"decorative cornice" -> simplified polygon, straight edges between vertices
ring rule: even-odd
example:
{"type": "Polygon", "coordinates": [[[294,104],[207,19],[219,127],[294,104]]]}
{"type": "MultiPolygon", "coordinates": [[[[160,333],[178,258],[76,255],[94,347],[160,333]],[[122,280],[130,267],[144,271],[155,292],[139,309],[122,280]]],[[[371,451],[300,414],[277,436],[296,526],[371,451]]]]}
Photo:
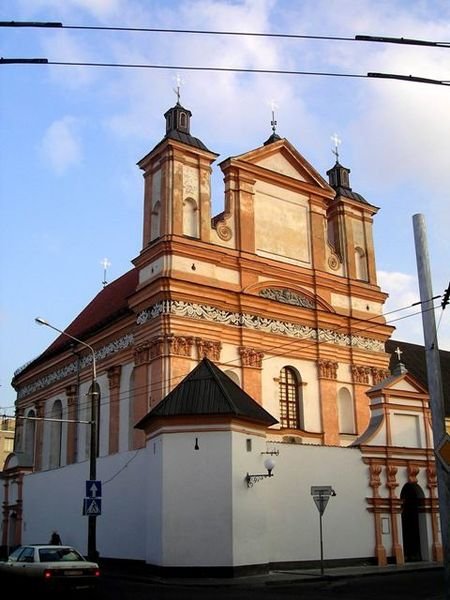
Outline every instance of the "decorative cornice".
{"type": "Polygon", "coordinates": [[[247,328],[264,332],[278,334],[301,339],[310,339],[342,346],[359,348],[371,351],[384,352],[384,343],[379,340],[360,336],[354,336],[327,329],[317,329],[296,323],[267,318],[247,313],[233,312],[217,308],[213,306],[187,302],[179,300],[164,300],[144,310],[138,314],[136,321],[137,325],[142,325],[155,318],[164,314],[170,314],[197,320],[203,320],[220,324],[247,328]]]}
{"type": "MultiPolygon", "coordinates": [[[[78,365],[78,360],[75,360],[64,367],[56,370],[36,380],[30,384],[19,388],[17,398],[19,400],[42,389],[48,387],[56,382],[60,381],[69,376],[77,373],[78,365]]],[[[95,351],[96,361],[101,361],[109,356],[126,348],[133,344],[134,339],[132,334],[128,334],[115,340],[95,351]]],[[[92,353],[81,358],[79,365],[80,369],[92,365],[92,353]]]]}

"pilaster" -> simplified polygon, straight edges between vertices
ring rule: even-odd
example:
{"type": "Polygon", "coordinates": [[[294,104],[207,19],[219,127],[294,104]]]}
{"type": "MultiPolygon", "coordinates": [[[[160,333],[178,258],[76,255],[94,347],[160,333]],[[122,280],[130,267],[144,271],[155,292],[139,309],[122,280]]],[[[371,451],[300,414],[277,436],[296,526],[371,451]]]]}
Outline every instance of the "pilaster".
{"type": "Polygon", "coordinates": [[[323,439],[325,445],[339,445],[339,427],[337,407],[337,373],[338,363],[332,360],[318,359],[318,365],[319,387],[321,403],[321,411],[323,439]]]}
{"type": "Polygon", "coordinates": [[[113,454],[119,452],[120,410],[120,391],[121,369],[121,365],[116,365],[109,368],[107,372],[109,383],[110,400],[109,405],[109,454],[113,454]]]}
{"type": "Polygon", "coordinates": [[[66,394],[68,410],[67,439],[67,448],[66,452],[67,456],[67,464],[74,464],[77,460],[76,452],[77,446],[77,439],[78,423],[75,422],[78,420],[78,386],[73,384],[66,386],[66,394]]]}
{"type": "Polygon", "coordinates": [[[263,353],[251,347],[239,347],[239,353],[241,358],[242,374],[242,388],[255,400],[260,404],[262,404],[262,394],[261,385],[263,353]]]}

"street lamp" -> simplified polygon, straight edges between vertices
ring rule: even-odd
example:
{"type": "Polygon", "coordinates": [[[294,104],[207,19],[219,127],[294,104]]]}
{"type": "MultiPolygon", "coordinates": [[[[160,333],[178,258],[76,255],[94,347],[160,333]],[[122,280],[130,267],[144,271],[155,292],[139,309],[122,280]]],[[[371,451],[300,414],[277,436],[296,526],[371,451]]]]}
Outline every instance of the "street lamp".
{"type": "MultiPolygon", "coordinates": [[[[91,398],[90,443],[90,466],[89,477],[91,481],[96,481],[97,435],[98,404],[99,392],[99,387],[97,381],[96,356],[93,347],[87,343],[68,333],[56,327],[41,317],[37,317],[34,321],[40,325],[44,325],[75,341],[81,345],[89,349],[92,355],[92,381],[89,394],[91,398]]],[[[88,559],[96,561],[98,557],[96,538],[96,515],[88,515],[88,559]]]]}

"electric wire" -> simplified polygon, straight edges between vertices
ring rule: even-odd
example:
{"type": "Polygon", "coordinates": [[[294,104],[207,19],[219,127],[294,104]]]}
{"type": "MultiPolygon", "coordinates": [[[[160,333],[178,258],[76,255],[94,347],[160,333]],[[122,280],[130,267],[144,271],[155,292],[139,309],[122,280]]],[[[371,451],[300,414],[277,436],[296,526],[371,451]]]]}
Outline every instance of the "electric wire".
{"type": "Polygon", "coordinates": [[[366,78],[389,79],[405,81],[415,83],[420,83],[437,85],[450,86],[450,80],[441,80],[409,75],[375,72],[369,72],[366,74],[359,74],[318,71],[289,70],[281,69],[265,69],[209,66],[175,65],[99,62],[55,61],[49,60],[45,58],[7,58],[1,57],[0,64],[40,64],[60,66],[91,67],[121,68],[124,69],[143,69],[166,70],[207,72],[223,72],[244,73],[278,75],[313,76],[344,78],[366,78]]]}
{"type": "Polygon", "coordinates": [[[363,35],[347,36],[300,34],[273,32],[250,32],[223,30],[210,30],[167,28],[88,25],[66,25],[61,22],[15,21],[0,21],[0,27],[35,28],[45,28],[79,30],[131,32],[185,34],[194,35],[256,37],[290,39],[329,41],[367,42],[380,43],[390,43],[406,45],[414,45],[445,48],[450,47],[450,42],[444,41],[434,41],[400,37],[363,35]]]}
{"type": "MultiPolygon", "coordinates": [[[[133,388],[132,392],[128,391],[118,394],[117,402],[122,402],[131,399],[141,392],[152,395],[165,389],[169,386],[173,387],[179,383],[186,375],[181,375],[164,380],[160,380],[151,382],[143,386],[138,386],[133,388]]],[[[275,345],[265,349],[265,353],[271,353],[271,355],[262,357],[262,361],[273,359],[282,355],[281,351],[295,345],[297,349],[301,345],[318,345],[329,343],[327,340],[319,340],[315,338],[298,338],[291,339],[285,343],[275,345]]],[[[407,315],[386,321],[386,323],[372,323],[367,327],[359,329],[352,334],[357,335],[362,332],[372,331],[375,327],[382,326],[421,314],[430,310],[434,310],[439,307],[437,305],[407,315]]],[[[409,309],[414,306],[428,301],[421,301],[402,307],[387,312],[361,321],[367,323],[376,318],[382,317],[409,309]]],[[[78,406],[80,410],[85,411],[90,409],[90,400],[87,392],[85,401],[80,400],[78,406]]],[[[110,393],[102,394],[99,407],[110,404],[110,393]]],[[[221,363],[222,367],[231,367],[236,366],[236,362],[240,361],[240,357],[221,363]]],[[[348,331],[348,325],[343,325],[328,331],[335,333],[339,333],[348,331]]],[[[433,297],[431,300],[440,298],[442,296],[438,295],[433,297]]]]}

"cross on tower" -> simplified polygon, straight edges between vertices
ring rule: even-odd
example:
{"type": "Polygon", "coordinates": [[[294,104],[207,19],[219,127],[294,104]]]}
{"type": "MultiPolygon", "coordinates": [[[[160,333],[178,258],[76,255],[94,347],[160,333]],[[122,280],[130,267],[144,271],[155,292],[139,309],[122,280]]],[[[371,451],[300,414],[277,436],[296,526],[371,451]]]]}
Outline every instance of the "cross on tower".
{"type": "Polygon", "coordinates": [[[177,96],[177,104],[181,103],[180,102],[180,88],[181,86],[184,82],[179,74],[177,74],[175,78],[176,83],[176,87],[174,90],[177,96]]]}
{"type": "Polygon", "coordinates": [[[100,264],[102,265],[104,270],[103,281],[102,283],[104,288],[107,284],[106,275],[107,268],[112,265],[111,264],[110,261],[106,258],[104,258],[101,262],[100,264]]]}
{"type": "Polygon", "coordinates": [[[279,107],[278,106],[275,102],[276,101],[272,100],[271,103],[272,116],[271,125],[273,133],[275,134],[276,130],[277,122],[275,119],[275,109],[279,107]]]}
{"type": "Polygon", "coordinates": [[[332,151],[333,153],[336,157],[336,162],[339,162],[339,156],[338,147],[342,142],[342,140],[338,137],[337,133],[334,133],[332,137],[331,135],[331,139],[334,143],[334,150],[332,151]]]}
{"type": "Polygon", "coordinates": [[[399,363],[400,361],[401,363],[401,356],[403,353],[399,347],[397,346],[396,350],[394,351],[397,355],[399,363]]]}

